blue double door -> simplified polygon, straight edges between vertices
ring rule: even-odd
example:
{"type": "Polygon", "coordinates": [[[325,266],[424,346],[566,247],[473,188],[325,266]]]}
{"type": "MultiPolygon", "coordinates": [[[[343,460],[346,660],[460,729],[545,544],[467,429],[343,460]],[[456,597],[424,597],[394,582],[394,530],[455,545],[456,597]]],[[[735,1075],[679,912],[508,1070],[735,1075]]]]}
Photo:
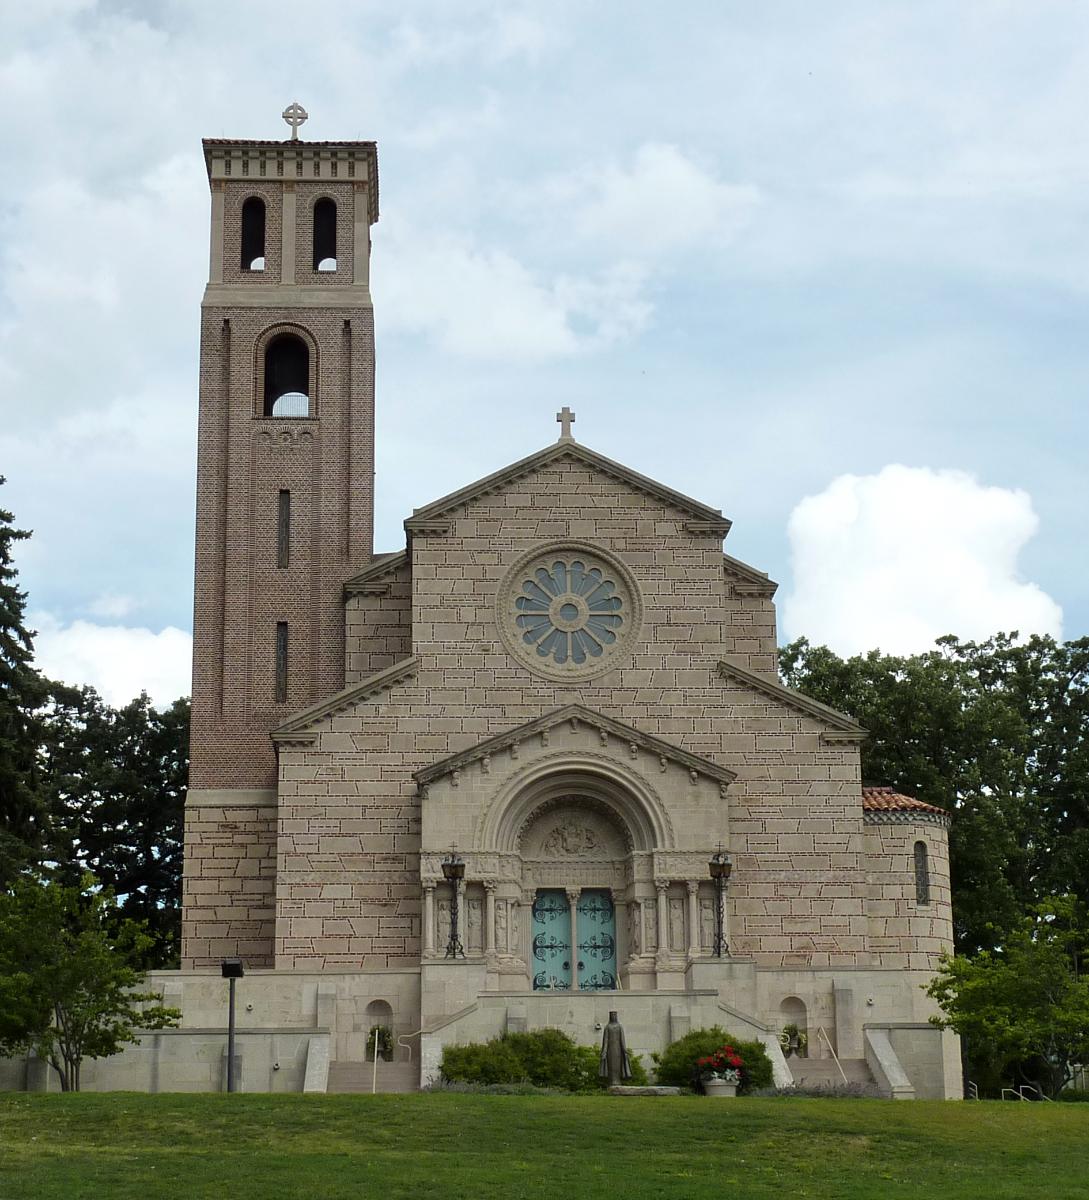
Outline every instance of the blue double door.
{"type": "Polygon", "coordinates": [[[570,906],[566,892],[560,889],[543,889],[537,892],[532,912],[532,962],[534,990],[571,990],[573,977],[579,990],[591,991],[616,989],[616,936],[614,907],[608,890],[582,889],[576,908],[575,947],[572,953],[572,926],[570,906]]]}

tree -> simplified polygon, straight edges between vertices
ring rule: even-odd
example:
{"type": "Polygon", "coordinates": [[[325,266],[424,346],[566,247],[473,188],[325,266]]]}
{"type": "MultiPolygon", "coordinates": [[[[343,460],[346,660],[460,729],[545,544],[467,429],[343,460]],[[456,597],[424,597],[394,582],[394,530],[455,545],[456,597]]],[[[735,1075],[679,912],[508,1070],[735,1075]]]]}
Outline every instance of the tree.
{"type": "Polygon", "coordinates": [[[35,780],[35,753],[37,742],[36,710],[45,696],[45,684],[32,666],[33,636],[24,623],[26,594],[17,587],[17,571],[13,564],[13,544],[30,536],[28,531],[14,528],[12,513],[0,508],[0,888],[36,859],[42,831],[43,811],[35,780]]]}
{"type": "Polygon", "coordinates": [[[959,1032],[977,1058],[984,1057],[1001,1075],[1014,1069],[1024,1080],[1040,1080],[1046,1094],[1053,1095],[1072,1079],[1074,1065],[1089,1062],[1089,981],[1080,975],[1079,962],[1087,947],[1085,912],[1071,895],[1036,906],[1035,911],[1008,934],[1001,951],[983,951],[971,958],[943,956],[940,970],[927,989],[945,1014],[931,1019],[933,1023],[959,1032]]]}
{"type": "Polygon", "coordinates": [[[161,712],[153,707],[145,693],[118,710],[109,707],[93,689],[52,685],[50,706],[43,717],[40,768],[41,787],[51,816],[46,848],[53,876],[72,886],[86,870],[117,896],[121,915],[143,921],[153,940],[146,953],[145,966],[174,965],[178,958],[184,800],[188,767],[189,700],[183,698],[161,712]]]}
{"type": "Polygon", "coordinates": [[[124,1044],[139,1041],[137,1029],[151,1030],[176,1025],[181,1013],[176,1009],[164,1007],[155,993],[137,991],[141,976],[135,965],[152,940],[141,923],[120,917],[111,892],[97,890],[92,877],[86,876],[78,888],[21,877],[0,900],[0,1053],[12,1054],[32,1049],[57,1071],[63,1091],[79,1091],[82,1060],[118,1054],[124,1044]]]}
{"type": "Polygon", "coordinates": [[[1049,638],[1000,634],[979,644],[942,637],[933,651],[906,657],[870,653],[845,660],[802,639],[781,649],[780,666],[786,683],[856,717],[871,733],[861,752],[864,780],[889,784],[954,813],[950,842],[956,947],[961,954],[996,947],[1034,906],[1049,897],[1070,893],[1089,903],[1089,745],[1089,638],[1060,644],[1049,638]]]}

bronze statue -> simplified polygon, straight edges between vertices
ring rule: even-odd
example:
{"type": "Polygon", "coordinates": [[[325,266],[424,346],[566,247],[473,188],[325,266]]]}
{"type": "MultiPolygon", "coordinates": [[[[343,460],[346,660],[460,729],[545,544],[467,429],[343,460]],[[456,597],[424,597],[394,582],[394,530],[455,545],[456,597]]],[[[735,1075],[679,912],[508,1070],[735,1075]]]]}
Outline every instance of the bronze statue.
{"type": "Polygon", "coordinates": [[[600,1058],[599,1075],[606,1078],[610,1087],[617,1086],[631,1078],[632,1074],[623,1028],[619,1022],[617,1011],[610,1011],[608,1024],[604,1027],[600,1058]]]}

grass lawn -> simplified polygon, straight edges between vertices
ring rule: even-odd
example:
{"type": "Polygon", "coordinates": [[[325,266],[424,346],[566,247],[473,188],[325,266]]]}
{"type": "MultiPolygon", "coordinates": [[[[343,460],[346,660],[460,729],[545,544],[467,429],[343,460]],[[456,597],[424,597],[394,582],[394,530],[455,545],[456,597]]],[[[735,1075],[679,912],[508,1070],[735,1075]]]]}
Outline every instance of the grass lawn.
{"type": "Polygon", "coordinates": [[[1089,1196],[1089,1105],[780,1099],[498,1097],[446,1094],[372,1096],[142,1095],[125,1093],[66,1095],[0,1094],[0,1197],[6,1200],[193,1198],[336,1200],[341,1197],[388,1199],[434,1195],[444,1200],[532,1197],[655,1198],[865,1197],[988,1200],[1016,1197],[1079,1198],[1089,1196]]]}

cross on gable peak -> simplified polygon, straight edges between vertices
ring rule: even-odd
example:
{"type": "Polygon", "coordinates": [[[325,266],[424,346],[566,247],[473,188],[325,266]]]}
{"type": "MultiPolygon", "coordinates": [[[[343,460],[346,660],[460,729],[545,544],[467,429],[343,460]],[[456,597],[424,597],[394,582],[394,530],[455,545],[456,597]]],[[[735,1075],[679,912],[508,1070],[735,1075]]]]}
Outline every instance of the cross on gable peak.
{"type": "Polygon", "coordinates": [[[308,119],[308,112],[297,102],[293,102],[282,112],[282,119],[291,127],[291,140],[298,140],[298,127],[308,119]]]}
{"type": "Polygon", "coordinates": [[[556,414],[556,421],[561,424],[561,434],[558,441],[575,440],[571,431],[571,425],[575,422],[576,418],[575,414],[569,407],[564,406],[560,412],[556,414]]]}

